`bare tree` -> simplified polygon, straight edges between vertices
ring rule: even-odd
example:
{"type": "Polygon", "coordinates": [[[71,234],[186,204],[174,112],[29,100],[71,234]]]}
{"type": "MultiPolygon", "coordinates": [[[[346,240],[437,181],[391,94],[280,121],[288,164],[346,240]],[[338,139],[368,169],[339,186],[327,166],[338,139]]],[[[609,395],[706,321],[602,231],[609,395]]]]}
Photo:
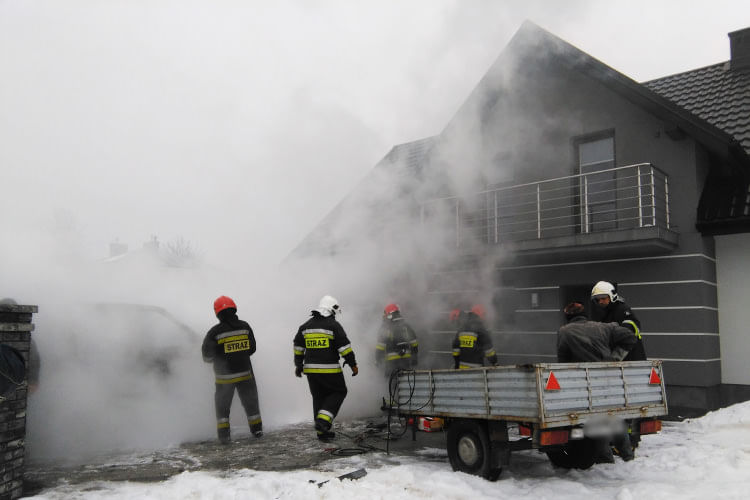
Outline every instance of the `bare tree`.
{"type": "Polygon", "coordinates": [[[202,263],[203,257],[201,253],[195,249],[191,243],[180,236],[166,243],[161,253],[162,259],[166,265],[171,267],[192,268],[198,267],[202,263]]]}

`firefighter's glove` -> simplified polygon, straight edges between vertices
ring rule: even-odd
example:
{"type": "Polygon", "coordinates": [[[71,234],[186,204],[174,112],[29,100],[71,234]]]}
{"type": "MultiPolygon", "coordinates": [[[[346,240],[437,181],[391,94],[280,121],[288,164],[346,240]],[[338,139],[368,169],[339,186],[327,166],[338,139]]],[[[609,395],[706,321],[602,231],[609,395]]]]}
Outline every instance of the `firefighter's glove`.
{"type": "Polygon", "coordinates": [[[303,368],[300,366],[299,366],[295,368],[295,376],[297,377],[301,377],[303,372],[303,368]]]}
{"type": "Polygon", "coordinates": [[[352,367],[351,365],[352,375],[352,376],[356,376],[357,375],[359,370],[357,365],[353,365],[352,367]]]}

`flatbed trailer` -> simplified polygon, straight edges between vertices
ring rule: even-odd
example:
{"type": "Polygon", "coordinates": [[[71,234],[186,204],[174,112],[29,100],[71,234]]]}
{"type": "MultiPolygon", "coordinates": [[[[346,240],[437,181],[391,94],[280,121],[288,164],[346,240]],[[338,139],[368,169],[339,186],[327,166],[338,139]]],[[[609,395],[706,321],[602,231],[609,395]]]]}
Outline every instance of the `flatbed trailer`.
{"type": "Polygon", "coordinates": [[[595,461],[593,439],[612,438],[627,431],[635,448],[642,434],[658,432],[661,428],[659,417],[668,413],[662,365],[660,360],[630,362],[549,363],[475,368],[462,370],[410,370],[397,372],[391,388],[391,410],[402,417],[439,417],[445,421],[448,453],[453,469],[479,475],[491,480],[497,479],[504,465],[509,464],[511,451],[532,448],[544,451],[556,466],[571,468],[589,468],[595,461]],[[508,425],[517,425],[520,439],[508,439],[508,425]]]}

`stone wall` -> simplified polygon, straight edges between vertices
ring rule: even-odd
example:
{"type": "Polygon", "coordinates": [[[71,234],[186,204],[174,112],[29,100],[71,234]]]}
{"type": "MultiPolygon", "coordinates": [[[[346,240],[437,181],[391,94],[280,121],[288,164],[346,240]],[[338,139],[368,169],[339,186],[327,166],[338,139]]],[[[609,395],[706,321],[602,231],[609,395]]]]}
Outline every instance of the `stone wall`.
{"type": "MultiPolygon", "coordinates": [[[[27,387],[25,383],[0,402],[0,500],[20,498],[23,493],[23,474],[24,470],[26,421],[27,387]]],[[[0,342],[13,347],[22,353],[28,365],[31,333],[34,329],[32,322],[32,315],[38,311],[37,306],[0,304],[0,342]]]]}

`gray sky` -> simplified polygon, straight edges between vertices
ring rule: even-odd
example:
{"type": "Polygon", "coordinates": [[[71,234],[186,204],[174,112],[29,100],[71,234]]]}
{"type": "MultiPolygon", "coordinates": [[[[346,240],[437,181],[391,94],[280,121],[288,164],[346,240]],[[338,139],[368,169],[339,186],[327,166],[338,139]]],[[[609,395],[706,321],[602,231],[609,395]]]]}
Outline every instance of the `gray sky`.
{"type": "Polygon", "coordinates": [[[640,82],[729,59],[728,32],[750,26],[749,1],[464,1],[452,0],[396,1],[254,1],[74,0],[58,1],[0,0],[0,162],[3,184],[0,258],[14,264],[34,253],[36,247],[64,248],[94,258],[105,257],[108,243],[116,238],[136,248],[155,234],[163,241],[181,237],[193,243],[213,262],[240,257],[258,263],[281,259],[393,145],[438,133],[526,18],[640,82]],[[6,246],[12,236],[18,243],[13,250],[6,246]]]}

